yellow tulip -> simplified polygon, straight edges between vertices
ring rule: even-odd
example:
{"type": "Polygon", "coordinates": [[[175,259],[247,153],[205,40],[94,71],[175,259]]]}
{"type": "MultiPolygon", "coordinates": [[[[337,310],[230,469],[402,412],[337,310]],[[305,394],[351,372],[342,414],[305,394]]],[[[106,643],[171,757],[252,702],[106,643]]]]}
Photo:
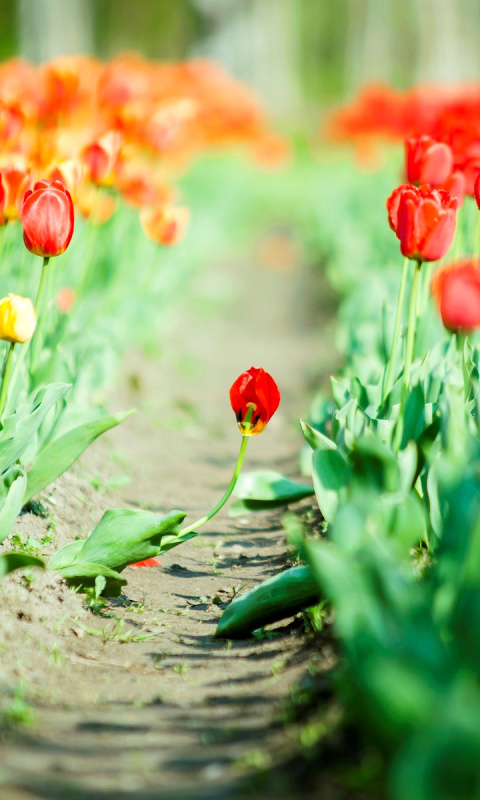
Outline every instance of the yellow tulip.
{"type": "Polygon", "coordinates": [[[35,330],[36,324],[36,316],[34,306],[30,298],[9,294],[8,296],[0,300],[0,339],[8,341],[12,343],[23,343],[31,339],[35,330]]]}

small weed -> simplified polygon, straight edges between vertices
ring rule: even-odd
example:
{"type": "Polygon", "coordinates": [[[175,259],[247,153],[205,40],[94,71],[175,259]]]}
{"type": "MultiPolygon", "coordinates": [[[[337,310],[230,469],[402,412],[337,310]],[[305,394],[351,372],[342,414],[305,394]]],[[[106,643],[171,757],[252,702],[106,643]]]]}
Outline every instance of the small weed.
{"type": "Polygon", "coordinates": [[[116,619],[112,627],[105,626],[101,629],[90,628],[82,624],[76,619],[75,624],[82,628],[88,634],[102,638],[104,642],[109,641],[116,641],[120,643],[124,643],[148,641],[163,631],[153,631],[139,630],[141,631],[130,630],[124,631],[124,620],[120,619],[116,619]]]}
{"type": "Polygon", "coordinates": [[[185,663],[181,663],[174,666],[173,667],[173,671],[178,674],[180,675],[184,675],[189,671],[190,667],[185,663]]]}
{"type": "Polygon", "coordinates": [[[14,691],[13,698],[2,707],[1,712],[1,719],[4,726],[11,727],[25,727],[30,726],[33,722],[33,712],[31,707],[25,699],[25,686],[21,682],[14,691]]]}
{"type": "Polygon", "coordinates": [[[309,608],[304,611],[305,627],[307,633],[311,632],[318,633],[323,630],[325,623],[325,618],[329,612],[324,600],[318,604],[309,608]]]}
{"type": "Polygon", "coordinates": [[[49,659],[49,663],[53,665],[62,666],[64,661],[64,656],[57,643],[52,644],[51,654],[49,659]]]}

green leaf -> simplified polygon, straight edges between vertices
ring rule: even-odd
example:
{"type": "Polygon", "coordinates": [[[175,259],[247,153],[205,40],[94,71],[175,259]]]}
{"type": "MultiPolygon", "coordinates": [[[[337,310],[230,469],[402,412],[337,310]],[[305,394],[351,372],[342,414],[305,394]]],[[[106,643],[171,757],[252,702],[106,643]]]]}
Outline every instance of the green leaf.
{"type": "Polygon", "coordinates": [[[82,548],[86,540],[80,539],[81,540],[76,540],[66,545],[55,553],[48,562],[47,568],[51,570],[60,570],[71,565],[82,548]]]}
{"type": "Polygon", "coordinates": [[[20,568],[33,566],[35,567],[44,568],[45,564],[42,559],[22,553],[13,552],[0,555],[0,578],[13,571],[20,568]]]}
{"type": "Polygon", "coordinates": [[[38,429],[52,407],[69,389],[71,385],[57,383],[40,389],[36,394],[33,403],[21,407],[13,414],[5,419],[0,434],[0,472],[3,472],[19,459],[27,447],[31,444],[38,429]]]}
{"type": "Polygon", "coordinates": [[[214,636],[226,638],[241,638],[249,635],[252,631],[271,623],[294,615],[300,611],[319,602],[320,594],[315,581],[308,566],[299,566],[287,570],[265,581],[244,594],[235,598],[223,613],[214,636]]]}
{"type": "Polygon", "coordinates": [[[350,472],[350,468],[343,454],[338,450],[316,450],[313,455],[313,482],[315,492],[320,509],[326,521],[331,522],[335,516],[341,497],[345,493],[350,472]]]}
{"type": "Polygon", "coordinates": [[[91,563],[83,561],[76,561],[71,565],[57,570],[66,580],[77,579],[82,579],[89,578],[93,579],[92,585],[95,585],[95,581],[97,577],[102,576],[105,578],[113,580],[119,585],[125,585],[128,581],[116,571],[109,568],[104,565],[95,563],[91,563]]]}
{"type": "Polygon", "coordinates": [[[298,501],[314,494],[313,488],[287,479],[280,473],[272,471],[262,471],[246,473],[240,476],[234,491],[235,496],[239,497],[241,501],[233,503],[230,509],[230,516],[236,516],[248,511],[268,509],[284,506],[298,501]]]}
{"type": "Polygon", "coordinates": [[[85,542],[72,563],[73,568],[77,562],[85,562],[103,565],[120,572],[128,565],[157,555],[160,551],[162,537],[168,534],[178,534],[186,513],[173,511],[166,515],[140,510],[122,509],[111,509],[105,513],[96,528],[85,542]]]}
{"type": "Polygon", "coordinates": [[[50,442],[38,455],[28,473],[24,504],[66,471],[98,436],[119,424],[134,412],[130,411],[100,418],[72,429],[50,442]]]}
{"type": "Polygon", "coordinates": [[[313,450],[336,450],[336,444],[325,435],[311,426],[301,418],[300,423],[303,434],[307,442],[313,450]]]}
{"type": "Polygon", "coordinates": [[[20,467],[17,471],[19,472],[18,476],[13,480],[9,488],[7,496],[0,511],[0,543],[8,536],[12,529],[16,519],[21,510],[23,503],[23,499],[26,483],[26,476],[24,470],[20,467]]]}

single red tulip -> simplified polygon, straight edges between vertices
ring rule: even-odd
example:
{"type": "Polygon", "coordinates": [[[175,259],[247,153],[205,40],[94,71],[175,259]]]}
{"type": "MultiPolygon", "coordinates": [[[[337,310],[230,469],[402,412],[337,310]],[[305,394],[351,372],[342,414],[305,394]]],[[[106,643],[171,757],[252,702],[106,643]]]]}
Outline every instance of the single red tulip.
{"type": "Polygon", "coordinates": [[[251,368],[240,375],[233,384],[230,390],[230,400],[232,408],[236,415],[238,424],[242,435],[256,435],[261,433],[279,406],[280,398],[280,393],[274,379],[262,368],[251,368]]]}
{"type": "Polygon", "coordinates": [[[480,260],[463,259],[459,261],[449,265],[437,272],[432,281],[431,291],[437,303],[444,327],[453,332],[466,333],[480,326],[480,260]]]}
{"type": "Polygon", "coordinates": [[[28,190],[24,196],[21,218],[23,227],[25,247],[34,254],[47,258],[59,255],[65,251],[71,240],[74,228],[74,214],[72,197],[61,181],[55,180],[51,182],[40,181],[35,184],[32,190],[28,190]]]}
{"type": "Polygon", "coordinates": [[[448,144],[436,141],[428,135],[408,137],[405,141],[405,152],[407,180],[413,184],[428,184],[433,187],[441,187],[449,178],[453,170],[454,160],[452,151],[448,144]]]}
{"type": "Polygon", "coordinates": [[[402,255],[420,262],[437,260],[446,254],[454,238],[458,200],[446,191],[422,186],[418,187],[403,184],[393,191],[387,201],[387,207],[389,223],[400,241],[402,255]]]}

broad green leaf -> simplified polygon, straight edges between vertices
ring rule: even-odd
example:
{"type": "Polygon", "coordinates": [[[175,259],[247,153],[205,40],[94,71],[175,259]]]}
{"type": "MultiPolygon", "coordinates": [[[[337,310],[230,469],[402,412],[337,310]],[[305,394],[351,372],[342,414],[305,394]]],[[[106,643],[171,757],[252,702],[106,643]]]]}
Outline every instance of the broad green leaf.
{"type": "Polygon", "coordinates": [[[115,581],[120,585],[125,585],[128,581],[116,571],[109,568],[104,565],[82,561],[76,561],[71,565],[57,570],[65,579],[70,580],[76,578],[89,578],[93,579],[92,583],[95,584],[95,579],[99,576],[115,581]]]}
{"type": "Polygon", "coordinates": [[[246,473],[240,476],[234,491],[235,496],[240,498],[239,502],[233,503],[230,509],[230,515],[235,516],[248,511],[267,509],[284,506],[298,501],[314,493],[313,488],[287,479],[282,474],[272,471],[246,473]]]}
{"type": "Polygon", "coordinates": [[[78,562],[85,562],[99,564],[121,572],[127,565],[159,555],[162,537],[168,534],[178,534],[181,524],[187,514],[177,511],[173,511],[166,515],[160,515],[149,511],[126,509],[112,509],[106,512],[73,561],[72,568],[78,562]]]}
{"type": "Polygon", "coordinates": [[[343,454],[338,450],[316,450],[313,455],[313,484],[319,507],[326,521],[331,522],[335,515],[341,498],[345,493],[350,472],[350,468],[343,454]]]}
{"type": "Polygon", "coordinates": [[[27,485],[24,500],[24,504],[66,471],[98,436],[119,424],[135,412],[131,410],[126,412],[108,416],[92,421],[70,430],[48,444],[37,456],[27,476],[27,485]]]}
{"type": "Polygon", "coordinates": [[[53,570],[60,570],[71,565],[85,543],[85,540],[81,539],[72,542],[66,545],[55,553],[48,562],[47,568],[53,570]]]}
{"type": "Polygon", "coordinates": [[[325,435],[311,426],[301,418],[300,423],[302,432],[307,442],[314,451],[318,449],[323,450],[329,449],[332,450],[336,450],[336,444],[325,435]]]}
{"type": "Polygon", "coordinates": [[[3,472],[19,459],[27,447],[31,444],[38,429],[52,407],[69,389],[70,385],[57,383],[40,389],[36,394],[34,401],[29,405],[24,406],[4,420],[3,427],[0,433],[0,472],[3,472]]]}
{"type": "Polygon", "coordinates": [[[23,499],[26,483],[26,476],[23,468],[19,468],[19,474],[11,483],[7,496],[0,511],[0,542],[4,540],[12,530],[16,519],[21,510],[23,503],[23,499]]]}
{"type": "Polygon", "coordinates": [[[25,567],[35,567],[44,568],[45,566],[44,562],[42,559],[22,553],[13,552],[0,555],[0,578],[13,571],[14,570],[25,567]]]}
{"type": "Polygon", "coordinates": [[[214,636],[226,638],[241,638],[247,636],[254,630],[287,617],[293,616],[302,610],[319,602],[320,594],[314,578],[308,566],[299,566],[287,570],[265,581],[244,594],[235,598],[223,613],[214,636]]]}
{"type": "Polygon", "coordinates": [[[103,565],[79,561],[58,571],[71,587],[77,587],[81,590],[91,587],[96,587],[100,577],[102,586],[101,593],[106,596],[113,597],[121,595],[121,588],[128,582],[119,573],[103,565]]]}

